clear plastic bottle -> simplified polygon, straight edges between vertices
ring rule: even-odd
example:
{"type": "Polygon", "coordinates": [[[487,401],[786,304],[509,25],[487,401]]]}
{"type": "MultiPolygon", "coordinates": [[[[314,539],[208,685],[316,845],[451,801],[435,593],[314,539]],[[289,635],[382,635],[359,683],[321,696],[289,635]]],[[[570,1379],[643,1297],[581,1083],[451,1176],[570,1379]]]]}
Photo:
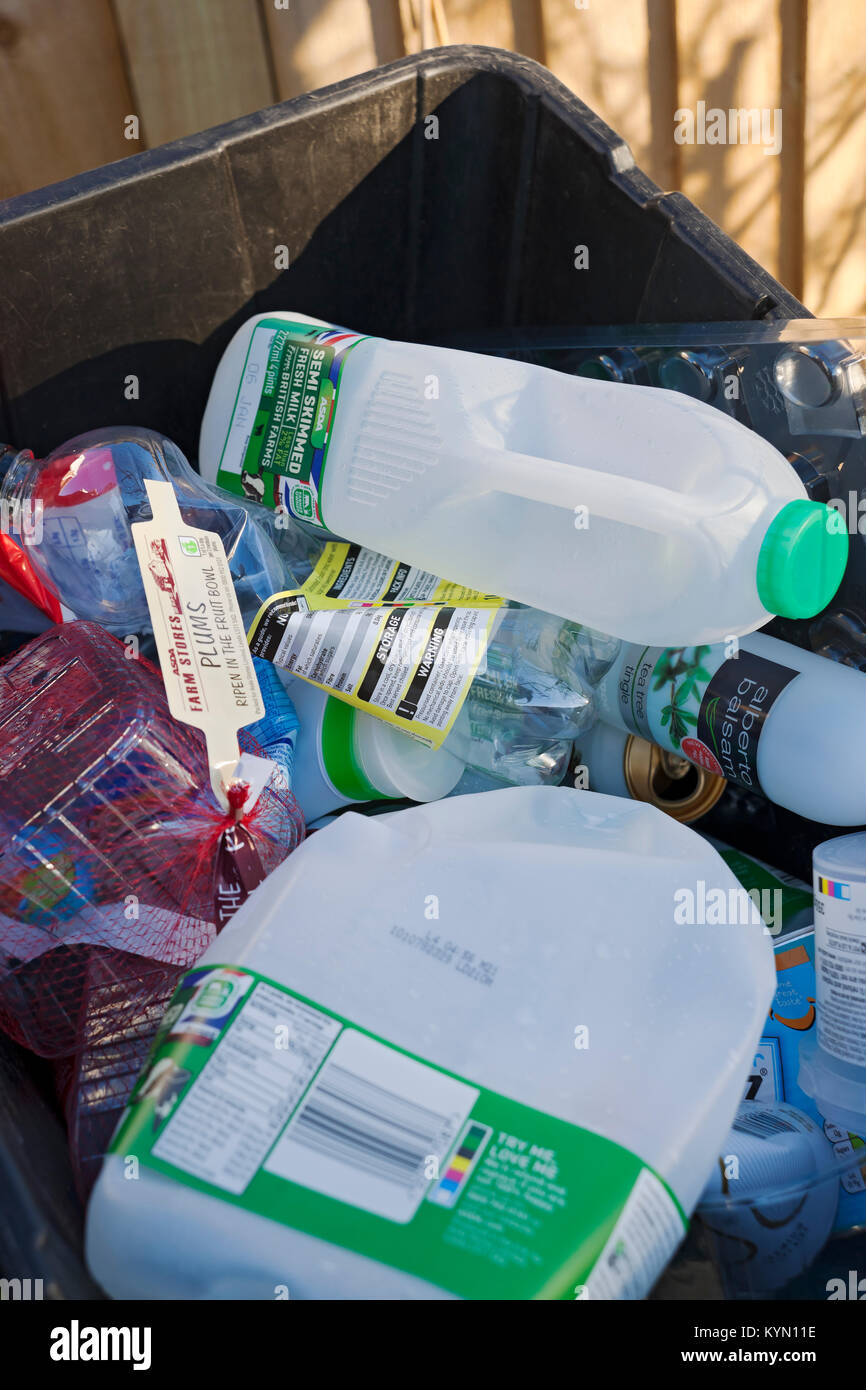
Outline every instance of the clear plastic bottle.
{"type": "Polygon", "coordinates": [[[38,603],[46,590],[57,597],[69,616],[95,621],[118,636],[150,630],[149,616],[130,527],[152,516],[144,482],[145,478],[172,482],[183,517],[192,526],[215,531],[222,538],[243,616],[249,622],[269,595],[293,583],[271,539],[267,515],[214,488],[195,474],[181,451],[165,435],[143,428],[97,430],[70,440],[39,461],[29,450],[0,450],[0,506],[19,542],[15,556],[19,593],[29,578],[38,603]]]}
{"type": "Polygon", "coordinates": [[[453,725],[440,748],[431,748],[399,729],[328,694],[324,689],[281,671],[301,722],[293,788],[308,822],[343,806],[379,798],[406,798],[423,803],[450,794],[469,768],[491,780],[492,785],[559,785],[568,769],[574,738],[590,726],[595,717],[591,693],[619,651],[619,643],[532,609],[507,608],[498,613],[487,653],[453,725]]]}

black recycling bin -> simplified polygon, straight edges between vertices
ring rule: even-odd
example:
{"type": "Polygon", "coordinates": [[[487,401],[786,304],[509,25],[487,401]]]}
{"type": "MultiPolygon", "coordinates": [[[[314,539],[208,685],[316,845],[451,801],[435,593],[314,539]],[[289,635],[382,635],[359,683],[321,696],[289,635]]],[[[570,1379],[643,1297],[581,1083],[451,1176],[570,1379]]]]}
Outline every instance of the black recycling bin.
{"type": "MultiPolygon", "coordinates": [[[[137,423],[166,432],[194,459],[198,430],[213,373],[232,332],[253,312],[291,308],[383,336],[430,342],[455,334],[513,327],[805,317],[808,311],[680,193],[664,193],[636,167],[625,142],[545,69],[513,53],[461,45],[427,52],[0,205],[0,278],[4,307],[0,349],[0,439],[41,452],[86,429],[137,423]],[[575,246],[589,247],[591,270],[575,269],[575,246]]],[[[0,1038],[0,1276],[42,1279],[43,1297],[99,1297],[81,1261],[82,1215],[73,1191],[61,1122],[38,1063],[0,1038]]],[[[687,1279],[687,1297],[719,1297],[714,1284],[687,1279]]],[[[662,1297],[684,1297],[681,1279],[656,1291],[662,1297]]]]}

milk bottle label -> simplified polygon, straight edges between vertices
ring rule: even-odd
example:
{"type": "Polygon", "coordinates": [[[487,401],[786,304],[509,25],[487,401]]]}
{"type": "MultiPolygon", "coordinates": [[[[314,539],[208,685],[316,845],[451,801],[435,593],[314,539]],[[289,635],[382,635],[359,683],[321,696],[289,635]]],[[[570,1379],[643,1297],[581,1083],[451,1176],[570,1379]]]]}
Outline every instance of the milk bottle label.
{"type": "Polygon", "coordinates": [[[780,694],[799,672],[741,648],[736,656],[726,658],[724,644],[673,648],[628,646],[616,693],[616,707],[623,723],[632,733],[672,750],[709,771],[747,787],[760,790],[757,768],[758,745],[767,715],[780,694]]]}
{"type": "Polygon", "coordinates": [[[258,501],[273,509],[285,508],[293,517],[325,529],[321,508],[322,482],[346,357],[364,335],[277,319],[263,319],[252,333],[218,467],[217,483],[236,495],[258,501]]]}
{"type": "Polygon", "coordinates": [[[441,1069],[262,975],[230,965],[191,971],[180,986],[111,1148],[120,1155],[136,1155],[146,1167],[232,1205],[417,1276],[461,1297],[475,1299],[643,1298],[684,1234],[686,1220],[665,1183],[634,1154],[612,1141],[441,1069]]]}

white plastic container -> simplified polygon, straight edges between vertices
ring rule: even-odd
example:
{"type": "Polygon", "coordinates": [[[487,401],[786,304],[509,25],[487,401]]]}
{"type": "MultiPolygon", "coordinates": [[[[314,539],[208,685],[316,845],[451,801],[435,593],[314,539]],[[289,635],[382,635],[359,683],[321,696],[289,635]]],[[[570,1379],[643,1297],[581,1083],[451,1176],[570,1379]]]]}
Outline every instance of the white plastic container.
{"type": "Polygon", "coordinates": [[[656,743],[729,780],[760,791],[772,801],[800,815],[831,825],[861,825],[866,822],[866,745],[862,733],[866,702],[866,674],[758,632],[736,642],[671,651],[637,644],[626,645],[594,694],[601,719],[656,743]],[[678,709],[679,725],[675,728],[671,708],[678,709]]]}
{"type": "Polygon", "coordinates": [[[646,805],[559,788],[512,788],[368,818],[348,812],[305,843],[256,890],[198,965],[212,970],[186,1006],[169,1011],[182,1050],[155,1063],[102,1170],[88,1212],[87,1253],[92,1273],[113,1297],[184,1298],[256,1297],[402,1299],[464,1297],[644,1297],[684,1231],[676,1203],[691,1212],[732,1120],[775,985],[772,952],[760,925],[686,926],[674,922],[674,893],[696,879],[729,891],[737,882],[712,848],[693,832],[646,805]],[[405,1130],[421,1129],[413,1173],[385,1182],[371,1151],[396,1145],[394,1114],[405,1130]],[[463,1189],[448,1193],[453,1135],[462,1134],[468,1106],[474,1128],[488,1131],[463,1189]],[[537,1225],[559,1250],[553,1263],[514,1265],[501,1243],[519,1245],[537,1225]],[[146,1157],[128,1182],[134,1129],[173,1165],[158,1173],[146,1157]],[[541,1165],[544,1203],[513,1181],[522,1165],[541,1165]],[[159,1137],[144,1095],[164,1086],[159,1137]],[[607,1185],[624,1162],[630,1175],[611,1207],[607,1185]],[[372,1251],[400,1241],[406,1258],[401,1267],[372,1251]],[[289,1052],[274,1041],[290,1006],[289,1052]],[[430,1111],[437,1124],[450,1114],[444,1138],[429,1139],[430,1111]],[[354,1100],[349,1131],[333,1110],[354,1100]],[[230,1018],[232,991],[250,1001],[230,1018]],[[589,1145],[574,1169],[569,1144],[589,1145]],[[308,1147],[311,1113],[321,1141],[308,1147]],[[514,1278],[525,1292],[500,1292],[514,1278]],[[215,1051],[200,1050],[224,1029],[215,1051]]]}
{"type": "Polygon", "coordinates": [[[423,802],[439,799],[454,789],[465,771],[464,763],[443,748],[434,750],[369,715],[327,695],[322,689],[298,678],[279,672],[298,714],[300,726],[296,749],[292,788],[307,825],[342,807],[378,799],[406,799],[423,802]]]}
{"type": "Polygon", "coordinates": [[[866,833],[838,837],[817,846],[813,854],[815,909],[815,958],[817,1021],[816,1036],[801,1041],[799,1085],[815,1102],[824,1118],[844,1131],[860,1135],[866,1131],[866,833]]]}
{"type": "Polygon", "coordinates": [[[233,336],[218,368],[200,431],[200,466],[203,476],[327,527],[332,533],[391,556],[398,549],[407,560],[461,583],[512,598],[628,639],[667,645],[716,641],[760,627],[773,613],[804,618],[822,610],[842,580],[848,536],[824,505],[810,501],[796,473],[772,445],[725,414],[674,391],[592,380],[517,361],[350,334],[299,314],[278,312],[253,316],[233,336]],[[286,343],[286,324],[299,327],[286,343]]]}

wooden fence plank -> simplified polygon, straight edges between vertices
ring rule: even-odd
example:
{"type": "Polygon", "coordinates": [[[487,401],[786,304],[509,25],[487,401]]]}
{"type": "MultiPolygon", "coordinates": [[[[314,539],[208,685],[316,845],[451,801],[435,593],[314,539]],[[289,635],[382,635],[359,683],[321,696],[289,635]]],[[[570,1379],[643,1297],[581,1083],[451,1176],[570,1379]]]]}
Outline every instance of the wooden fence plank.
{"type": "Polygon", "coordinates": [[[444,0],[443,7],[447,23],[450,44],[479,44],[509,49],[513,49],[515,45],[515,31],[510,0],[444,0]]]}
{"type": "Polygon", "coordinates": [[[780,227],[778,273],[781,282],[798,297],[802,299],[804,283],[804,219],[807,28],[808,0],[780,0],[781,31],[781,104],[784,115],[784,142],[781,156],[780,183],[780,227]]]}
{"type": "Polygon", "coordinates": [[[276,100],[258,0],[113,0],[125,51],[133,93],[151,146],[215,125],[264,106],[276,100]]]}
{"type": "Polygon", "coordinates": [[[59,5],[53,0],[4,0],[0,21],[0,95],[3,114],[0,123],[0,198],[13,196],[136,152],[142,144],[124,139],[124,118],[136,110],[126,79],[118,37],[108,0],[76,0],[75,4],[59,5]]]}
{"type": "Polygon", "coordinates": [[[648,77],[649,30],[646,0],[587,0],[585,9],[570,0],[544,0],[543,11],[548,65],[555,74],[602,117],[628,142],[638,163],[656,178],[648,77]]]}
{"type": "Polygon", "coordinates": [[[290,0],[289,9],[277,9],[271,0],[261,0],[266,23],[279,95],[283,99],[332,83],[403,56],[405,52],[398,0],[290,0]]]}
{"type": "Polygon", "coordinates": [[[861,0],[811,0],[808,13],[806,85],[806,163],[804,208],[805,230],[805,274],[804,301],[814,313],[845,315],[866,314],[866,275],[864,271],[864,246],[866,242],[866,102],[866,7],[861,0]]]}
{"type": "MultiPolygon", "coordinates": [[[[695,133],[718,134],[711,112],[722,111],[729,132],[728,112],[741,109],[767,111],[767,145],[771,148],[780,123],[784,142],[784,119],[775,114],[781,107],[781,28],[778,7],[763,0],[742,0],[720,5],[717,0],[690,0],[678,6],[680,106],[694,112],[695,133]],[[703,120],[697,103],[705,103],[703,120]]],[[[781,166],[779,154],[769,154],[760,140],[756,143],[685,143],[682,147],[682,190],[773,274],[779,266],[781,166]]]]}
{"type": "Polygon", "coordinates": [[[648,32],[648,52],[647,71],[650,99],[650,139],[646,170],[665,191],[680,188],[682,173],[681,148],[673,138],[674,117],[679,105],[679,72],[676,0],[647,0],[648,32]]]}
{"type": "Polygon", "coordinates": [[[543,64],[547,64],[547,53],[542,0],[511,0],[512,16],[514,35],[514,47],[516,51],[543,64]]]}
{"type": "Polygon", "coordinates": [[[383,64],[408,55],[400,10],[400,0],[369,0],[373,40],[378,63],[383,64]]]}
{"type": "Polygon", "coordinates": [[[346,78],[402,56],[404,51],[397,0],[291,0],[287,9],[276,8],[272,0],[261,0],[271,50],[279,97],[285,99],[346,78]]]}

